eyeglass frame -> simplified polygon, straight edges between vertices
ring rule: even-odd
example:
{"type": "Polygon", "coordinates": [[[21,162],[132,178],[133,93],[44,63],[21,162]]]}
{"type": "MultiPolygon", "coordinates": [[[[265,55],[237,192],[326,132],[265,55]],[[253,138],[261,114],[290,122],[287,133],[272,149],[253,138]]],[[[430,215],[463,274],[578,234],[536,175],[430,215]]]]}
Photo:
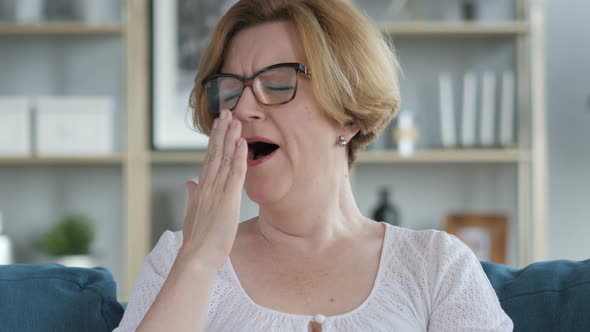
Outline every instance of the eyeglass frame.
{"type": "MultiPolygon", "coordinates": [[[[249,77],[245,78],[231,73],[223,73],[215,74],[202,80],[202,86],[205,90],[207,89],[206,85],[216,78],[227,77],[236,79],[242,82],[243,87],[237,100],[234,106],[228,110],[233,111],[238,104],[246,87],[250,87],[256,101],[266,106],[276,106],[286,104],[295,99],[298,88],[299,78],[299,74],[302,73],[311,79],[311,71],[308,67],[301,63],[291,62],[279,63],[262,68],[249,77]],[[256,77],[262,73],[272,69],[279,68],[281,67],[290,67],[296,69],[296,78],[294,91],[292,97],[288,100],[280,103],[272,104],[266,104],[260,101],[257,96],[253,86],[253,82],[256,77]]],[[[211,112],[208,106],[208,112],[214,114],[218,115],[222,112],[211,112]]]]}

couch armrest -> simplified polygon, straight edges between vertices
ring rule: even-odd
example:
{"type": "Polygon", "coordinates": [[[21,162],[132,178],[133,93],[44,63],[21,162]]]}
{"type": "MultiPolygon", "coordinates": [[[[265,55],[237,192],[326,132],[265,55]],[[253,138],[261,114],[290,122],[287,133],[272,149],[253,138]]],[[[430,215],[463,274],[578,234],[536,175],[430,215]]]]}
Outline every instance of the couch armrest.
{"type": "Polygon", "coordinates": [[[0,318],[2,330],[11,331],[76,331],[111,332],[119,323],[123,314],[123,309],[116,299],[116,285],[110,272],[104,268],[70,268],[55,264],[37,264],[33,265],[0,265],[0,318]]]}
{"type": "Polygon", "coordinates": [[[556,260],[535,263],[519,270],[503,265],[486,262],[481,263],[497,294],[503,309],[510,316],[514,323],[514,331],[590,331],[590,260],[580,261],[556,260]]]}

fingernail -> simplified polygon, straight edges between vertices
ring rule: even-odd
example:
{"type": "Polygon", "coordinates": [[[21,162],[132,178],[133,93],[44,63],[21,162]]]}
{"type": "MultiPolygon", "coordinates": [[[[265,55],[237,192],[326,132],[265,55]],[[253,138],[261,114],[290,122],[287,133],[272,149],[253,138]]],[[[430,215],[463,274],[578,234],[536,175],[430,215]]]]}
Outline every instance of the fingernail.
{"type": "Polygon", "coordinates": [[[212,128],[215,129],[217,128],[218,123],[218,119],[215,119],[213,123],[213,124],[212,128]]]}
{"type": "Polygon", "coordinates": [[[221,114],[220,118],[221,116],[221,119],[223,119],[227,118],[227,112],[226,110],[222,110],[221,114]]]}

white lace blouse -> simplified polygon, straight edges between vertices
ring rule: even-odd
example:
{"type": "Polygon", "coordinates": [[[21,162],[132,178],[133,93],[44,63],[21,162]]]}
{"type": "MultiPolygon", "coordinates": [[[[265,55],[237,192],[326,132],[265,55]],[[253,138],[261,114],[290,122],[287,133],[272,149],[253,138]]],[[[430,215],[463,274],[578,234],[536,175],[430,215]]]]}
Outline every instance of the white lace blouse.
{"type": "MultiPolygon", "coordinates": [[[[218,272],[210,293],[208,315],[205,331],[286,331],[309,332],[310,320],[321,322],[322,332],[341,331],[513,331],[513,322],[501,309],[498,299],[479,262],[471,250],[455,237],[440,231],[414,231],[387,224],[379,269],[371,292],[364,302],[354,310],[340,315],[324,317],[320,312],[317,316],[288,314],[257,305],[244,291],[229,259],[218,272]]],[[[145,260],[139,276],[133,288],[129,303],[119,327],[113,332],[129,332],[135,330],[153,302],[166,278],[182,243],[182,232],[166,231],[145,260]]]]}

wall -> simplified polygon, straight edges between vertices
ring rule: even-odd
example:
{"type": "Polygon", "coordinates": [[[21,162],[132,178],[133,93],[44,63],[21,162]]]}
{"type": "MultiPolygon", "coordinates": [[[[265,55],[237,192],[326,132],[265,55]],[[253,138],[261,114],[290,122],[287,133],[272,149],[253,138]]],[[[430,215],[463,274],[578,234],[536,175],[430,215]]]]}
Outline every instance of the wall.
{"type": "Polygon", "coordinates": [[[548,184],[549,217],[548,222],[548,259],[566,258],[573,259],[590,259],[590,242],[588,238],[590,231],[590,74],[590,40],[588,36],[590,25],[588,18],[590,11],[590,0],[571,0],[567,1],[545,0],[546,30],[547,94],[548,152],[549,179],[548,184]]]}

